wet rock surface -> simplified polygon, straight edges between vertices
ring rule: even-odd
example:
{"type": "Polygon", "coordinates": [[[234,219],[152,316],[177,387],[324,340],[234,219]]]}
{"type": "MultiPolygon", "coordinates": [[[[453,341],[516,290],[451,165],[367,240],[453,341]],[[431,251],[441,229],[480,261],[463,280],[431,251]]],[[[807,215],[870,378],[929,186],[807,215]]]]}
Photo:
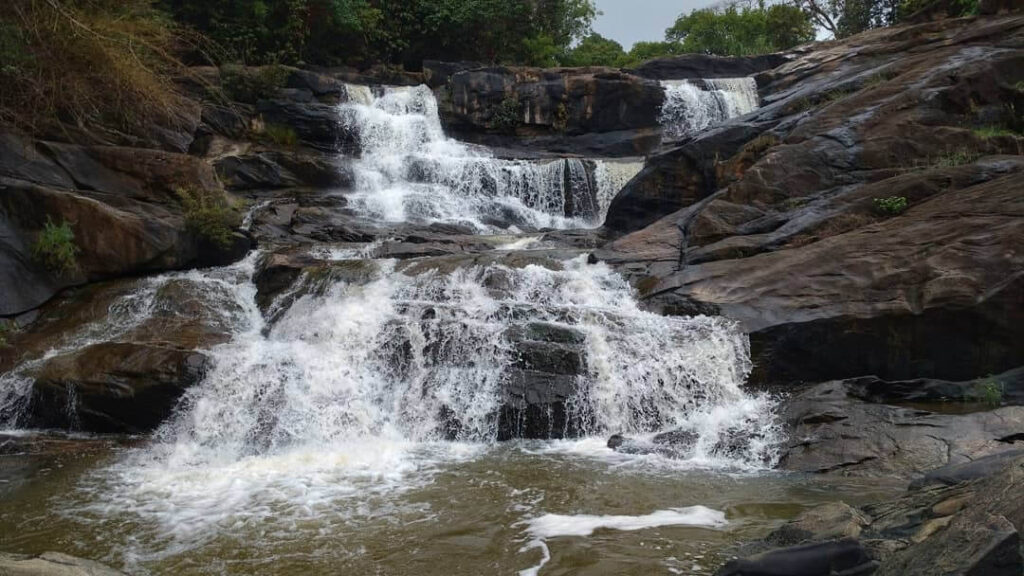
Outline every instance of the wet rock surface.
{"type": "Polygon", "coordinates": [[[928,474],[947,478],[945,482],[914,486],[903,497],[855,509],[841,503],[827,504],[808,510],[761,541],[747,546],[753,555],[727,563],[716,575],[800,574],[810,576],[837,574],[929,575],[938,574],[1016,576],[1024,570],[1019,533],[1024,523],[1024,454],[1018,452],[987,457],[963,466],[974,468],[972,473],[953,477],[944,472],[928,474]]]}
{"type": "Polygon", "coordinates": [[[101,563],[56,552],[46,552],[37,556],[4,553],[0,553],[0,572],[6,576],[125,576],[125,573],[113,569],[101,563]]]}
{"type": "Polygon", "coordinates": [[[960,381],[1003,372],[1024,364],[1020,347],[1024,265],[1019,247],[1024,236],[1022,137],[1012,130],[990,138],[978,128],[991,124],[1015,125],[1006,103],[1017,101],[1024,17],[1018,15],[972,20],[944,20],[907,27],[874,30],[801,55],[757,77],[763,104],[758,110],[705,131],[648,160],[644,169],[611,203],[605,231],[621,236],[594,254],[629,276],[650,309],[671,314],[720,314],[742,321],[751,334],[755,383],[794,383],[872,375],[887,380],[925,378],[960,381]],[[874,199],[905,197],[908,208],[895,214],[878,210],[874,199]]]}
{"type": "Polygon", "coordinates": [[[784,469],[806,472],[867,476],[889,475],[908,476],[949,464],[965,463],[990,454],[1021,449],[1024,430],[1024,406],[1009,406],[964,414],[943,414],[920,408],[868,403],[850,395],[851,384],[839,381],[815,386],[785,401],[782,416],[788,428],[788,442],[781,455],[779,466],[784,469]]]}

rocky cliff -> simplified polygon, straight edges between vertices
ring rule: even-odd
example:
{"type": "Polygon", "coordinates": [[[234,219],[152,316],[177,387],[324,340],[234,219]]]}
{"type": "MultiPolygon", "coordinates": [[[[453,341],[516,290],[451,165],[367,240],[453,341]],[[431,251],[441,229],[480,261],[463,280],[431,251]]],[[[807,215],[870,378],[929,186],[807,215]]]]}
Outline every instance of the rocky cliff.
{"type": "Polygon", "coordinates": [[[819,48],[758,76],[762,99],[761,109],[699,135],[649,159],[644,169],[612,202],[605,230],[616,238],[594,254],[628,274],[650,307],[666,313],[718,313],[742,321],[751,334],[756,383],[788,383],[872,375],[889,380],[927,377],[962,381],[1024,365],[1024,315],[1024,171],[1021,109],[1024,105],[1024,17],[1004,16],[999,18],[943,20],[914,26],[876,30],[819,48]]]}

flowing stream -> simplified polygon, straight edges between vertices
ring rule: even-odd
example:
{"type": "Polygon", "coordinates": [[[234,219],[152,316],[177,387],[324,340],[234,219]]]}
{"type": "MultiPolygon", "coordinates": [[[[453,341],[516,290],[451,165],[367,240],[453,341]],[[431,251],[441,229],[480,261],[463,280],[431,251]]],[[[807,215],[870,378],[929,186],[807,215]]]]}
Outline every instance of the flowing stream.
{"type": "MultiPolygon", "coordinates": [[[[731,543],[763,533],[803,508],[845,493],[851,503],[875,494],[852,482],[811,481],[769,473],[781,437],[771,398],[742,389],[750,367],[747,337],[727,319],[664,317],[641,310],[628,283],[605,264],[590,264],[579,250],[539,246],[530,235],[513,238],[471,258],[374,259],[379,244],[311,247],[332,273],[304,275],[262,312],[254,278],[262,254],[254,253],[232,266],[129,281],[110,301],[107,318],[70,331],[48,352],[0,376],[0,421],[8,430],[0,463],[0,548],[31,552],[54,549],[95,558],[139,574],[547,574],[709,574],[728,556],[731,543]],[[180,314],[173,295],[184,293],[198,303],[187,312],[225,337],[203,349],[212,362],[201,382],[189,389],[173,415],[149,438],[66,437],[16,430],[29,398],[34,370],[51,358],[100,342],[130,342],[180,314]],[[615,452],[605,445],[613,433],[650,443],[662,431],[686,436],[686,450],[669,454],[615,452]],[[546,418],[541,438],[522,439],[535,418],[546,418]],[[565,394],[549,401],[537,400],[556,384],[565,394]]],[[[600,224],[611,198],[640,167],[637,163],[572,159],[541,162],[501,160],[443,135],[433,95],[425,88],[351,89],[351,101],[338,111],[360,139],[355,190],[347,195],[348,207],[368,220],[466,225],[481,234],[529,228],[584,228],[600,224]]]]}
{"type": "Polygon", "coordinates": [[[759,107],[759,99],[756,83],[752,77],[691,80],[671,80],[662,82],[665,92],[665,100],[659,118],[665,134],[670,139],[679,139],[693,134],[733,117],[745,114],[759,107]]]}

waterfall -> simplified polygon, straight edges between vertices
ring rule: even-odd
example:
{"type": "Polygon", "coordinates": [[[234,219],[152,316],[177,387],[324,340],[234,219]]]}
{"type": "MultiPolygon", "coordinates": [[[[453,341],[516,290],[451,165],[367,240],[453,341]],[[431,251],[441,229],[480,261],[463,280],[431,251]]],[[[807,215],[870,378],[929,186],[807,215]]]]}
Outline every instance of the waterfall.
{"type": "MultiPolygon", "coordinates": [[[[762,466],[778,439],[769,399],[746,394],[741,387],[750,369],[746,336],[731,322],[717,317],[667,318],[640,309],[627,282],[604,264],[588,264],[582,256],[563,262],[560,269],[534,264],[514,268],[497,262],[442,271],[390,260],[352,260],[344,264],[365,271],[365,281],[318,284],[301,295],[271,326],[257,313],[236,314],[233,340],[208,351],[215,362],[201,383],[189,390],[174,417],[158,430],[154,444],[116,465],[107,480],[122,497],[108,506],[155,517],[181,531],[206,528],[238,512],[239,502],[278,515],[303,514],[305,503],[349,498],[359,490],[402,489],[440,460],[462,457],[494,441],[506,383],[517,362],[514,334],[539,323],[582,335],[583,363],[570,404],[588,422],[587,435],[636,434],[683,429],[699,435],[693,459],[709,463],[762,466]],[[743,433],[738,450],[735,434],[743,433]]],[[[234,287],[219,292],[236,297],[233,309],[253,311],[255,290],[245,274],[233,274],[234,287]]]]}
{"type": "Polygon", "coordinates": [[[599,206],[582,161],[576,159],[537,161],[496,159],[486,150],[447,138],[443,132],[434,95],[426,86],[412,87],[382,87],[376,95],[365,87],[350,87],[350,101],[340,106],[341,121],[359,142],[360,157],[354,161],[355,191],[347,196],[350,208],[359,215],[376,221],[460,224],[482,233],[502,229],[578,228],[593,227],[601,223],[598,217],[607,206],[599,206]]]}
{"type": "Polygon", "coordinates": [[[745,114],[758,108],[759,104],[756,82],[750,77],[736,78],[706,79],[698,80],[671,80],[662,82],[665,92],[665,100],[659,118],[667,139],[678,139],[688,136],[733,117],[745,114]]]}

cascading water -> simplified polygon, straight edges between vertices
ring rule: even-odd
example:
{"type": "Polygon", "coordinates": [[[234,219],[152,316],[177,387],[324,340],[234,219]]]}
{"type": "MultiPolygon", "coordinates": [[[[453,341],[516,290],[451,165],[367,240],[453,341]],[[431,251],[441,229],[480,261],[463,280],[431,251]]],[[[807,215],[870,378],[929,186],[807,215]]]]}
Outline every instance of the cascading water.
{"type": "Polygon", "coordinates": [[[745,114],[759,107],[759,99],[756,83],[752,77],[705,79],[697,80],[674,80],[661,82],[665,92],[665,100],[659,117],[665,136],[670,139],[677,139],[688,136],[733,117],[745,114]]]}
{"type": "MultiPolygon", "coordinates": [[[[202,315],[226,337],[202,351],[212,360],[209,369],[151,440],[86,475],[72,498],[58,506],[62,514],[99,531],[112,542],[107,559],[138,572],[252,573],[286,566],[305,574],[309,558],[364,574],[389,552],[368,552],[360,542],[379,534],[388,549],[393,531],[412,531],[407,548],[435,537],[447,509],[460,507],[447,490],[473,495],[503,529],[497,538],[517,543],[502,555],[502,570],[542,548],[545,559],[524,573],[534,574],[552,557],[544,539],[589,533],[598,528],[632,530],[650,526],[726,526],[725,513],[700,506],[644,502],[620,515],[577,515],[545,500],[545,488],[517,484],[516,458],[541,473],[560,459],[614,461],[614,467],[666,470],[666,482],[676,482],[680,469],[759,469],[772,462],[779,435],[770,398],[746,393],[741,387],[751,367],[747,339],[735,324],[717,317],[673,318],[643,311],[624,277],[573,249],[520,253],[537,237],[512,236],[513,240],[464,258],[380,259],[386,239],[357,246],[318,245],[307,252],[321,261],[260,313],[254,279],[260,254],[224,268],[168,274],[144,280],[113,300],[107,319],[74,332],[52,351],[0,377],[0,417],[4,426],[17,426],[32,386],[32,371],[51,357],[100,341],[131,341],[137,330],[163,326],[163,314],[178,314],[161,296],[175,285],[202,302],[202,315]],[[544,385],[571,382],[562,403],[579,439],[498,444],[509,411],[524,399],[510,392],[517,378],[528,371],[544,385]],[[606,447],[608,435],[621,433],[644,442],[667,430],[693,439],[684,459],[613,452],[606,447]],[[548,370],[524,365],[524,343],[538,344],[570,360],[548,370]],[[197,567],[184,559],[197,551],[215,562],[197,567]],[[429,494],[442,481],[444,494],[429,494]]],[[[345,206],[364,218],[397,222],[462,224],[482,233],[518,228],[591,227],[602,222],[612,197],[642,168],[642,162],[567,159],[544,162],[507,161],[444,137],[432,93],[425,88],[353,88],[339,114],[358,137],[362,153],[354,162],[355,185],[345,206]]],[[[397,573],[436,573],[401,564],[397,573]]],[[[498,565],[488,558],[473,573],[498,565]]],[[[578,471],[571,468],[555,476],[569,478],[578,471]]]]}
{"type": "MultiPolygon", "coordinates": [[[[443,132],[434,95],[426,86],[380,88],[377,95],[364,86],[349,86],[349,101],[340,107],[341,120],[359,142],[360,156],[354,163],[355,191],[348,196],[349,206],[359,215],[379,221],[461,224],[482,232],[504,229],[575,228],[593,227],[601,223],[599,217],[607,207],[606,194],[589,178],[581,160],[524,161],[495,159],[488,151],[447,138],[443,132]]],[[[599,166],[608,162],[592,161],[599,166]]]]}

